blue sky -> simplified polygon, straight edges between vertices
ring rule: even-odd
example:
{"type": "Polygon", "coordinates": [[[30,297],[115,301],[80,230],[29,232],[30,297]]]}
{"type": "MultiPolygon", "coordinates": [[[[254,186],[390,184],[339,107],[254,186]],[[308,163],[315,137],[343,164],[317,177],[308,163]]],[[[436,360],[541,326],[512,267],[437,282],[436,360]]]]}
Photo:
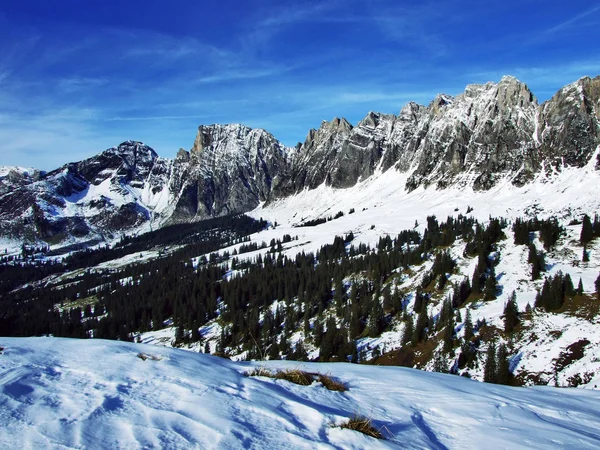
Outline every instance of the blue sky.
{"type": "Polygon", "coordinates": [[[527,0],[496,2],[466,1],[293,1],[97,0],[3,1],[0,7],[0,165],[32,166],[47,170],[87,157],[128,139],[142,140],[163,156],[172,157],[180,147],[191,148],[198,124],[241,123],[268,130],[288,146],[304,140],[308,130],[338,115],[355,124],[371,110],[396,114],[408,100],[426,104],[438,93],[459,94],[467,84],[499,80],[503,74],[511,74],[526,82],[541,102],[565,85],[585,75],[600,75],[600,4],[594,1],[555,1],[527,0]]]}

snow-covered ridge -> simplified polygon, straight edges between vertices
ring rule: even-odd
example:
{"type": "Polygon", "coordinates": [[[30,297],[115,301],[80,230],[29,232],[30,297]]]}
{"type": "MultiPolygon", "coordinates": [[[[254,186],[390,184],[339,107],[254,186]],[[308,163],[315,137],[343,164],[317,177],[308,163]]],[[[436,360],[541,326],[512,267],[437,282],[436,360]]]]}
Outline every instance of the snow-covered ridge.
{"type": "Polygon", "coordinates": [[[598,404],[600,393],[593,391],[547,388],[514,388],[478,383],[463,378],[396,367],[378,367],[339,363],[335,364],[268,362],[260,364],[270,369],[295,368],[328,374],[348,385],[345,393],[327,391],[319,382],[309,386],[298,386],[283,380],[243,376],[257,363],[236,363],[215,357],[178,350],[112,341],[41,338],[7,338],[0,340],[0,399],[3,425],[0,440],[1,448],[201,448],[205,449],[290,448],[306,449],[321,448],[482,448],[491,444],[497,448],[597,448],[600,444],[598,404]],[[387,439],[380,440],[334,426],[357,414],[368,416],[387,439]]]}

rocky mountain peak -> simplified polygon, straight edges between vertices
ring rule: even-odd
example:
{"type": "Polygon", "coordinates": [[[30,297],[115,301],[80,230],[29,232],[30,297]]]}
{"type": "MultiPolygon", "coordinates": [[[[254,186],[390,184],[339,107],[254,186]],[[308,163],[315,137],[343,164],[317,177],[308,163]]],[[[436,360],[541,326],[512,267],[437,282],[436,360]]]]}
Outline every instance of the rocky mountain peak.
{"type": "Polygon", "coordinates": [[[190,152],[189,152],[182,148],[180,148],[177,153],[176,156],[176,160],[188,162],[190,158],[190,152]]]}
{"type": "Polygon", "coordinates": [[[497,99],[499,107],[502,108],[514,106],[525,107],[531,104],[537,105],[537,100],[529,89],[527,85],[521,82],[517,78],[510,76],[504,76],[497,85],[497,99]]]}
{"type": "Polygon", "coordinates": [[[381,118],[386,115],[371,111],[356,125],[360,127],[375,129],[379,125],[381,118]]]}
{"type": "Polygon", "coordinates": [[[398,120],[405,122],[416,122],[419,118],[422,113],[426,110],[426,107],[418,104],[414,102],[409,102],[403,106],[398,116],[398,120]]]}
{"type": "Polygon", "coordinates": [[[542,104],[539,113],[539,127],[538,134],[542,152],[550,158],[553,162],[578,167],[585,166],[600,143],[600,77],[593,78],[584,77],[559,90],[551,99],[542,104]]]}
{"type": "Polygon", "coordinates": [[[438,94],[430,103],[428,107],[433,115],[436,115],[440,113],[441,109],[449,105],[453,104],[455,100],[452,96],[445,94],[438,94]]]}
{"type": "Polygon", "coordinates": [[[353,128],[351,124],[344,118],[335,117],[329,122],[324,120],[321,125],[319,131],[324,131],[336,133],[337,132],[349,132],[353,128]]]}
{"type": "Polygon", "coordinates": [[[179,222],[239,213],[252,209],[270,197],[273,186],[289,166],[288,155],[289,150],[269,133],[262,129],[255,129],[239,124],[215,125],[201,125],[198,129],[197,135],[190,153],[180,150],[174,163],[174,170],[169,186],[169,193],[173,196],[175,205],[171,220],[179,222]]]}
{"type": "Polygon", "coordinates": [[[210,125],[199,125],[195,141],[191,150],[192,154],[199,154],[207,149],[214,149],[214,143],[224,138],[228,139],[233,138],[237,138],[241,135],[246,135],[251,129],[242,125],[234,124],[221,125],[219,124],[214,124],[210,125]]]}
{"type": "Polygon", "coordinates": [[[156,152],[150,147],[141,142],[129,140],[119,144],[115,149],[109,149],[105,152],[109,152],[113,151],[125,161],[129,166],[134,167],[140,164],[145,164],[153,162],[158,156],[156,152]]]}

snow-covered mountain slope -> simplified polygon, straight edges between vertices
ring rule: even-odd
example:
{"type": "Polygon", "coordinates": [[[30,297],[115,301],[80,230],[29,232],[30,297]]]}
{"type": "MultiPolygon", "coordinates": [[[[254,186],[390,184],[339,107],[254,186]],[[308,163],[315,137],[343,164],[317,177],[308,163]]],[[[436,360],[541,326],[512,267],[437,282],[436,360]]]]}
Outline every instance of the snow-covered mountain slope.
{"type": "MultiPolygon", "coordinates": [[[[568,225],[573,221],[580,221],[582,216],[600,211],[600,199],[596,194],[600,181],[600,176],[593,166],[597,149],[590,164],[582,169],[568,168],[552,175],[540,174],[532,182],[521,187],[514,186],[508,178],[487,192],[456,188],[441,190],[420,188],[408,193],[401,188],[407,175],[392,171],[368,179],[349,189],[336,189],[325,185],[264,205],[249,213],[253,217],[261,217],[279,225],[252,236],[252,241],[258,244],[282,239],[284,235],[298,236],[291,242],[283,245],[282,253],[292,258],[300,252],[316,252],[321,246],[332,243],[332,236],[354,233],[353,244],[363,243],[374,247],[381,237],[389,236],[393,238],[401,231],[414,228],[423,233],[427,225],[426,217],[434,215],[440,220],[461,214],[472,216],[484,223],[491,217],[501,217],[513,222],[517,218],[545,218],[556,217],[565,229],[555,248],[546,254],[547,270],[540,280],[532,281],[527,247],[514,244],[510,224],[498,246],[496,275],[500,292],[496,300],[469,305],[460,309],[463,319],[468,308],[473,321],[484,320],[490,325],[502,330],[504,326],[504,307],[514,290],[520,312],[534,305],[536,296],[542,288],[544,277],[561,273],[570,275],[575,286],[581,278],[584,292],[595,296],[595,282],[600,272],[600,246],[594,241],[587,248],[589,262],[582,262],[582,247],[579,241],[581,225],[568,225]],[[334,216],[343,211],[343,216],[315,226],[296,227],[310,220],[334,216]]],[[[598,332],[598,317],[574,313],[557,314],[538,312],[524,326],[523,334],[511,341],[518,356],[514,360],[513,373],[525,377],[535,373],[536,383],[568,385],[568,379],[575,374],[597,374],[584,383],[591,387],[599,385],[600,336],[598,332]],[[554,373],[554,364],[570,345],[586,338],[590,341],[583,358],[554,373]]],[[[402,347],[403,326],[399,325],[377,338],[363,338],[357,347],[381,352],[397,350],[402,347]]],[[[472,275],[478,258],[463,255],[465,243],[459,240],[450,250],[459,267],[448,281],[458,283],[472,275]]],[[[411,276],[402,276],[390,284],[412,293],[420,284],[423,276],[431,267],[431,261],[414,269],[411,276]]],[[[429,314],[436,316],[440,311],[443,299],[454,291],[450,284],[429,309],[429,314]]],[[[266,254],[267,249],[238,255],[239,260],[254,259],[259,253],[266,254]]],[[[483,363],[469,373],[474,378],[483,380],[483,363]]],[[[408,303],[408,310],[412,308],[414,298],[408,303]]],[[[535,244],[541,250],[542,244],[536,239],[535,244]]],[[[239,245],[227,249],[231,254],[239,245]]],[[[448,368],[454,360],[447,360],[448,368]]]]}
{"type": "Polygon", "coordinates": [[[347,385],[347,392],[331,392],[315,381],[311,386],[296,385],[284,380],[243,376],[258,363],[236,363],[215,357],[178,350],[111,341],[46,338],[11,338],[0,341],[0,397],[2,425],[1,448],[185,448],[220,449],[341,448],[348,449],[381,448],[478,448],[491,445],[495,448],[598,448],[600,444],[598,401],[600,394],[594,391],[548,388],[515,388],[477,383],[460,377],[426,373],[407,368],[363,366],[343,363],[330,364],[267,362],[260,365],[269,369],[294,368],[328,374],[347,385]],[[335,427],[355,415],[368,416],[386,439],[380,440],[346,429],[335,427]]]}
{"type": "MultiPolygon", "coordinates": [[[[353,187],[340,189],[324,185],[262,205],[248,214],[254,217],[267,219],[273,226],[250,236],[250,242],[244,241],[220,250],[221,254],[233,254],[238,261],[254,261],[259,254],[263,257],[272,251],[268,244],[273,240],[283,241],[287,234],[294,239],[283,243],[280,253],[291,258],[302,252],[316,252],[324,245],[331,244],[335,236],[354,235],[353,246],[362,243],[375,247],[381,237],[395,237],[404,230],[415,229],[423,233],[429,216],[434,215],[442,222],[449,216],[468,215],[486,224],[490,216],[506,218],[509,224],[497,246],[495,273],[498,285],[497,299],[489,301],[476,300],[457,309],[464,320],[468,309],[474,322],[482,320],[502,333],[504,326],[504,307],[514,290],[520,313],[533,306],[546,276],[569,274],[575,285],[582,279],[584,293],[590,298],[595,294],[595,281],[600,271],[600,245],[595,239],[586,247],[590,261],[582,262],[582,247],[579,242],[580,224],[568,225],[573,221],[580,221],[583,215],[600,211],[600,199],[596,194],[600,176],[595,167],[596,152],[584,168],[566,167],[552,174],[542,172],[531,183],[516,187],[508,176],[488,191],[454,187],[442,190],[421,187],[409,192],[403,189],[408,174],[393,170],[378,173],[353,187]],[[515,244],[510,222],[518,218],[556,217],[566,232],[546,255],[546,270],[540,279],[532,280],[527,246],[515,244]],[[340,211],[342,216],[316,226],[297,227],[311,220],[337,216],[340,211]],[[260,248],[264,242],[265,248],[241,253],[241,247],[252,243],[260,248]]],[[[570,385],[569,379],[577,374],[585,378],[579,386],[600,386],[600,336],[597,332],[598,315],[585,315],[585,308],[571,308],[559,313],[537,310],[523,318],[521,334],[498,339],[511,345],[512,373],[526,383],[570,385]],[[561,355],[580,340],[589,340],[582,355],[567,365],[558,364],[561,355]]],[[[76,280],[85,272],[119,271],[131,264],[138,264],[165,256],[164,248],[140,251],[66,274],[60,273],[40,281],[38,286],[57,286],[69,279],[76,280]]],[[[445,298],[453,293],[453,284],[473,276],[478,257],[464,255],[466,242],[459,240],[448,249],[457,265],[445,288],[433,294],[427,313],[435,318],[440,312],[445,298]]],[[[376,355],[401,350],[405,329],[400,317],[395,317],[387,330],[377,337],[362,337],[357,340],[358,351],[364,350],[368,360],[376,355]]],[[[396,267],[386,285],[405,293],[408,311],[414,311],[414,293],[433,264],[433,255],[405,272],[403,267],[396,267]]],[[[221,335],[222,321],[212,320],[199,325],[204,342],[190,348],[203,350],[205,343],[214,353],[221,335]]],[[[142,341],[172,345],[176,329],[157,329],[141,335],[142,341]]],[[[479,349],[478,364],[468,370],[469,377],[482,381],[485,358],[485,345],[479,349]]],[[[226,349],[233,358],[246,358],[246,349],[240,347],[226,349]]],[[[300,328],[294,331],[292,342],[311,342],[300,328]]],[[[192,254],[193,260],[198,267],[200,259],[211,260],[210,254],[192,254]]],[[[453,367],[459,351],[445,360],[446,369],[453,367]]],[[[309,358],[319,358],[319,347],[310,347],[309,358]]],[[[281,298],[271,298],[273,312],[283,303],[281,298]]],[[[433,360],[429,360],[418,366],[433,371],[433,360]]],[[[230,270],[225,278],[244,275],[242,271],[230,270]]],[[[355,280],[349,276],[345,281],[350,291],[355,280]]],[[[459,340],[464,334],[460,324],[455,333],[459,340]]],[[[533,242],[540,251],[543,246],[537,236],[533,242]]],[[[134,281],[121,275],[121,283],[134,281]]],[[[233,269],[231,258],[223,264],[233,269]]],[[[355,274],[360,281],[364,275],[355,274]]],[[[438,340],[436,351],[442,347],[438,340]]]]}
{"type": "Polygon", "coordinates": [[[1,181],[6,184],[5,192],[0,195],[0,226],[3,236],[25,239],[30,242],[41,240],[51,243],[79,240],[107,239],[142,225],[151,219],[153,210],[159,201],[164,181],[156,182],[164,174],[170,163],[159,158],[152,149],[138,142],[129,141],[81,162],[68,164],[47,174],[15,180],[10,174],[1,181]]]}
{"type": "Polygon", "coordinates": [[[486,191],[475,190],[471,187],[452,186],[446,189],[420,188],[407,192],[403,187],[408,178],[407,174],[392,170],[380,172],[350,188],[338,189],[322,184],[314,190],[307,189],[286,198],[263,204],[247,214],[253,217],[261,217],[279,225],[276,229],[267,230],[253,238],[258,242],[280,238],[285,234],[297,235],[300,241],[308,244],[300,247],[294,242],[293,251],[314,251],[324,244],[331,242],[331,237],[352,231],[358,241],[374,245],[382,235],[394,236],[402,230],[415,228],[422,231],[426,228],[426,216],[434,215],[440,220],[460,214],[472,216],[484,222],[491,216],[510,219],[537,216],[541,218],[556,217],[565,223],[600,210],[600,198],[596,195],[600,184],[600,174],[595,168],[595,160],[600,151],[598,146],[587,164],[582,168],[565,168],[548,174],[542,171],[532,182],[520,187],[513,185],[509,176],[499,180],[496,186],[486,191]],[[345,213],[342,217],[314,227],[295,227],[308,221],[320,218],[334,217],[339,212],[345,213]]]}
{"type": "Polygon", "coordinates": [[[267,132],[238,125],[213,125],[200,127],[191,153],[181,149],[175,160],[159,158],[151,148],[139,142],[128,141],[81,162],[69,164],[49,173],[6,170],[0,176],[0,230],[4,238],[15,241],[7,247],[20,247],[20,242],[59,244],[110,242],[124,235],[147,231],[167,224],[202,220],[208,218],[241,213],[252,209],[269,198],[273,187],[288,165],[288,150],[267,132]]]}

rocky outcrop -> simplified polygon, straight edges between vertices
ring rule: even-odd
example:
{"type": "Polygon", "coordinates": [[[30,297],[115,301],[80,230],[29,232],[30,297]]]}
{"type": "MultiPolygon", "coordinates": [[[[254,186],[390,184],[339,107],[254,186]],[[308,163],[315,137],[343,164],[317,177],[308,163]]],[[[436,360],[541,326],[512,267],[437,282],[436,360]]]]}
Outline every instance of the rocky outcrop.
{"type": "Polygon", "coordinates": [[[439,189],[455,183],[472,185],[476,189],[490,189],[499,178],[517,176],[534,148],[533,136],[536,124],[537,102],[527,86],[512,77],[504,77],[498,84],[468,85],[464,93],[454,98],[446,96],[437,98],[428,106],[428,114],[424,117],[420,126],[421,135],[415,138],[414,153],[411,157],[416,165],[407,183],[409,190],[424,185],[435,184],[439,189]]]}
{"type": "Polygon", "coordinates": [[[200,126],[191,152],[180,151],[174,163],[173,176],[169,185],[169,191],[177,203],[173,213],[172,221],[195,220],[244,212],[252,209],[270,198],[273,187],[287,170],[289,162],[286,148],[270,134],[260,129],[254,129],[241,125],[212,125],[200,126]]]}
{"type": "Polygon", "coordinates": [[[561,89],[547,102],[543,104],[539,112],[539,126],[537,132],[540,154],[556,163],[579,167],[585,165],[596,149],[600,142],[600,77],[593,78],[585,77],[561,89]]]}

